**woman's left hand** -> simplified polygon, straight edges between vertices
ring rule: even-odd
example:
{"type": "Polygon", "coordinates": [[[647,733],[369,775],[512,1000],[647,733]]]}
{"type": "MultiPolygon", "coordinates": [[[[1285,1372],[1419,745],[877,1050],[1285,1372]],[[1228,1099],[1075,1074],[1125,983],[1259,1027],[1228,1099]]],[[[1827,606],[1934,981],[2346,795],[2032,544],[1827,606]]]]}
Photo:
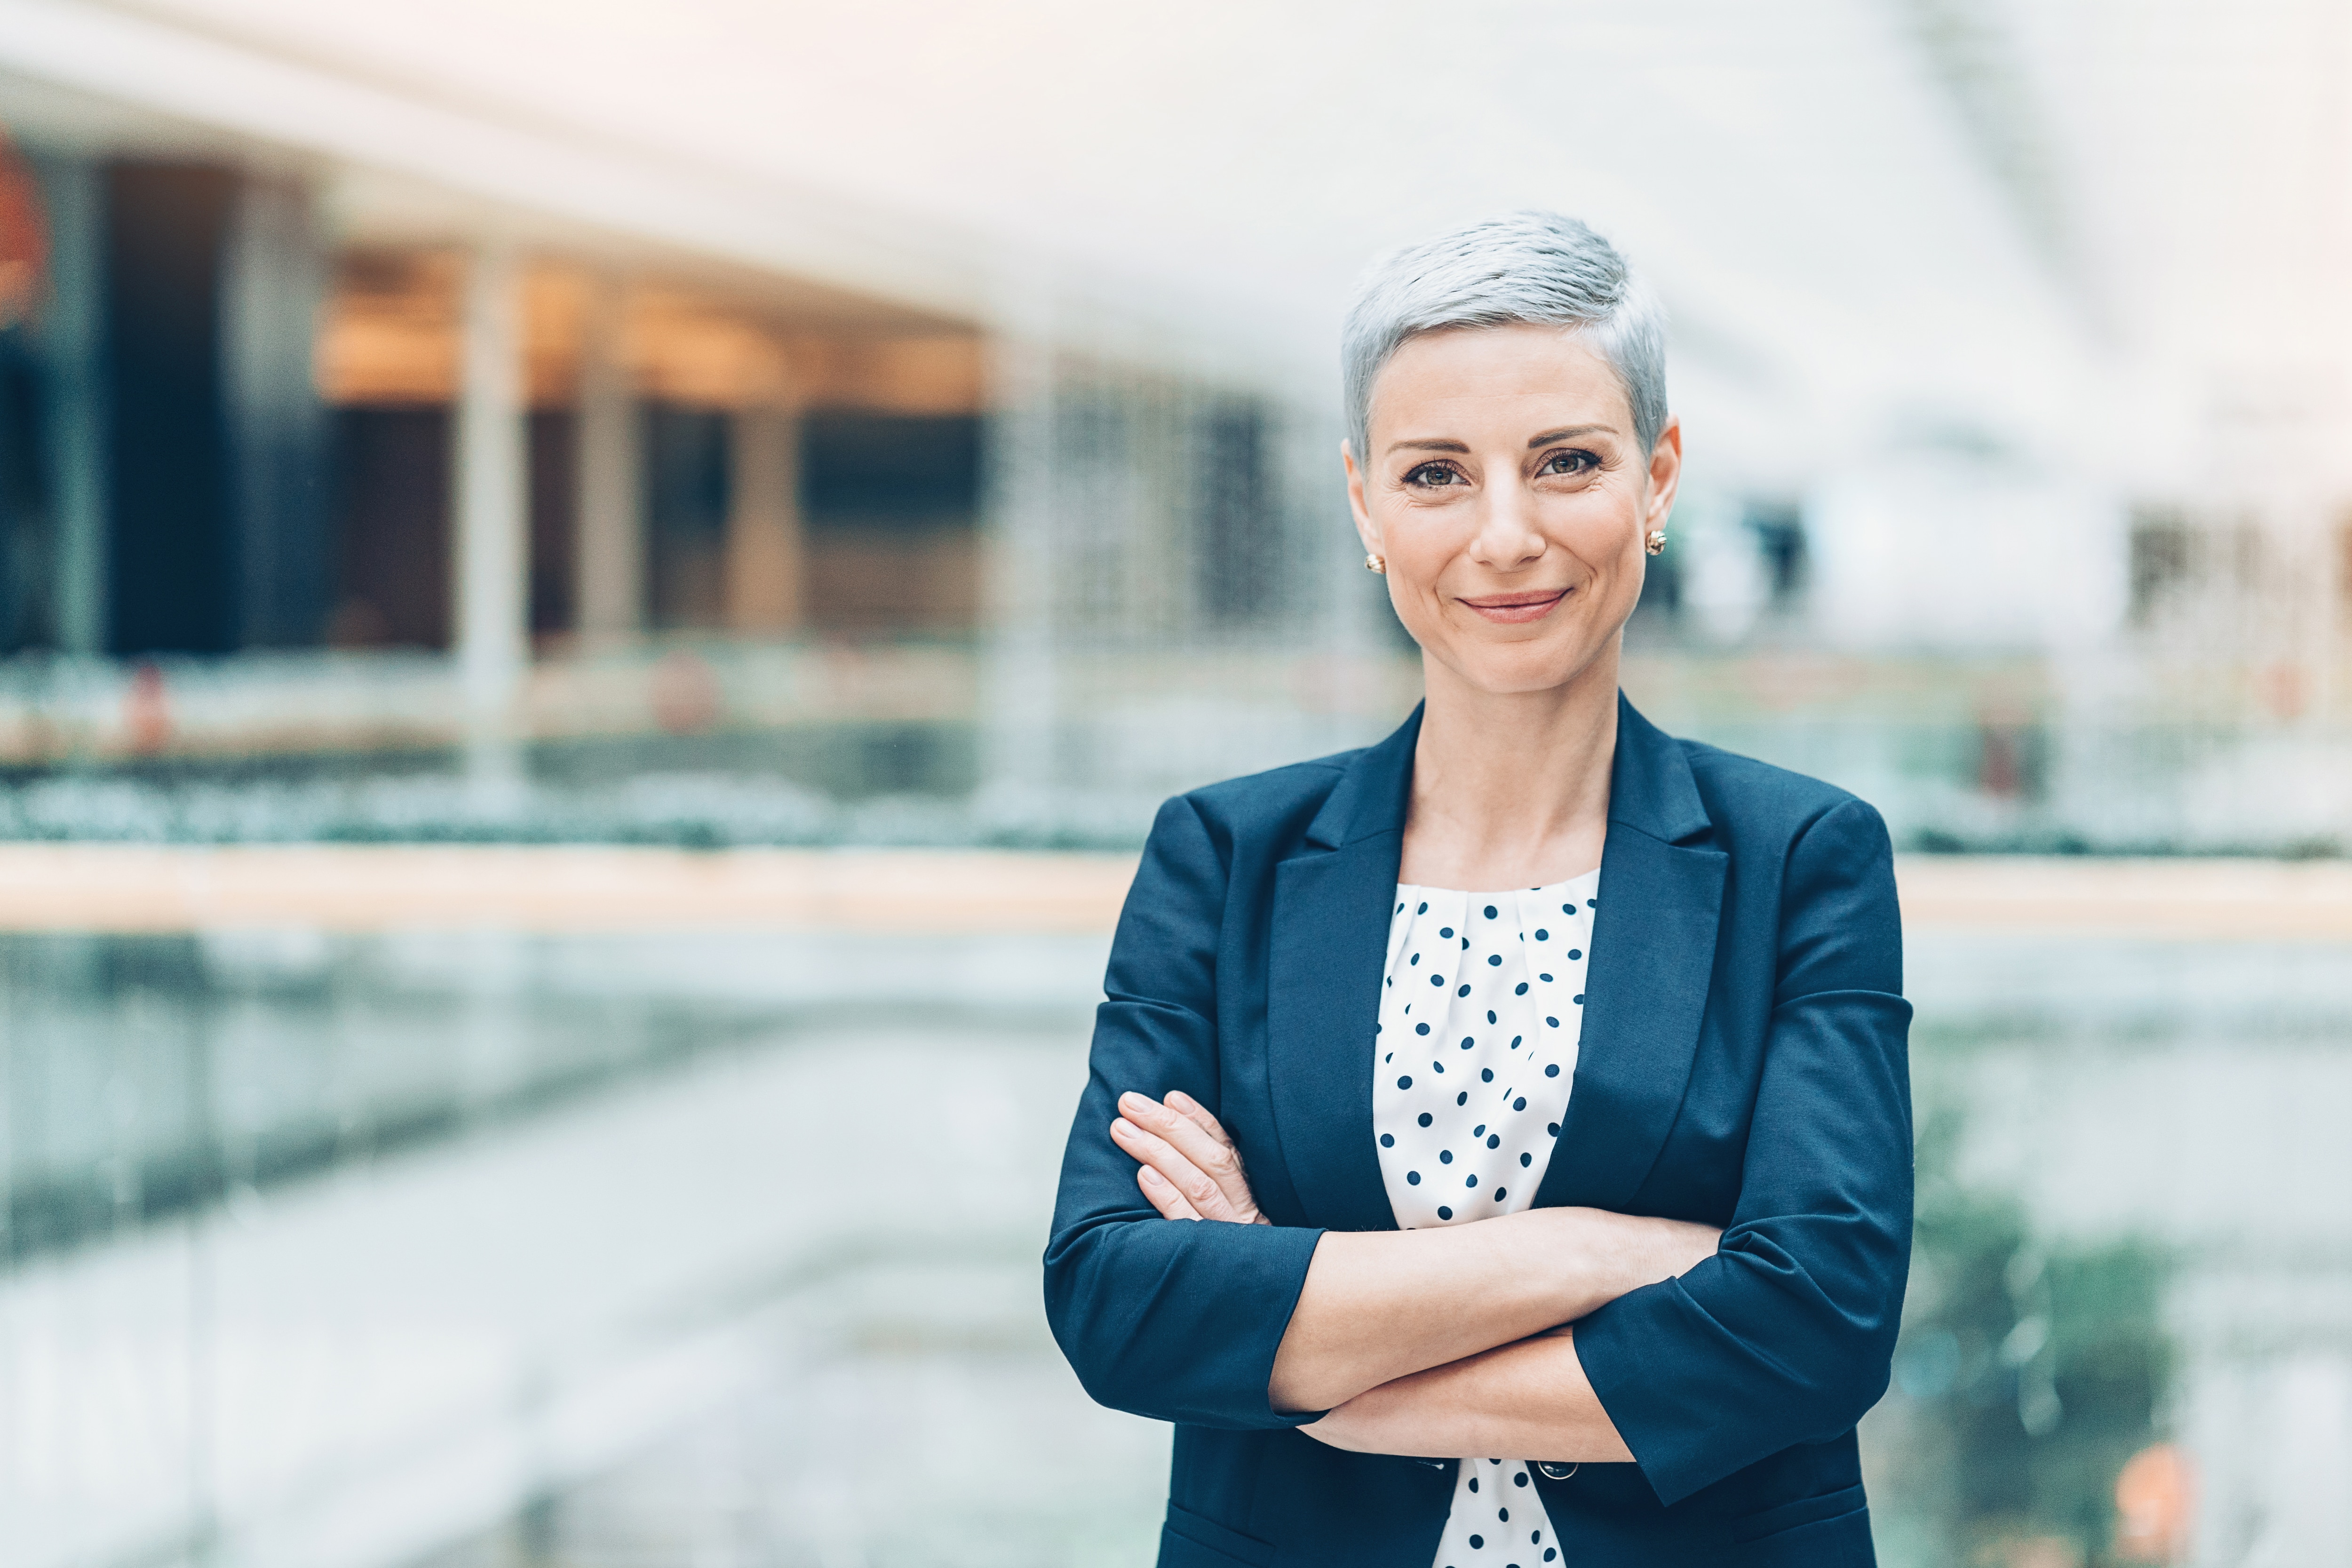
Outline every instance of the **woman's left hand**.
{"type": "Polygon", "coordinates": [[[1258,1210],[1234,1142],[1213,1114],[1182,1091],[1170,1091],[1164,1103],[1131,1090],[1118,1099],[1119,1116],[1111,1125],[1111,1135],[1119,1147],[1141,1163],[1137,1181],[1145,1196],[1165,1218],[1249,1224],[1271,1224],[1258,1210]]]}

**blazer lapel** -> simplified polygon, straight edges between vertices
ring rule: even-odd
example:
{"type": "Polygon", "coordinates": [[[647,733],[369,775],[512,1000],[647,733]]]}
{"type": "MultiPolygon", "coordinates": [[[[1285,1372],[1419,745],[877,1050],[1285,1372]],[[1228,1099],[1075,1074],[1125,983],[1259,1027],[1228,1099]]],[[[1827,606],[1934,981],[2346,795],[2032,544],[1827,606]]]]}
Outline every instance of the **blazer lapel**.
{"type": "Polygon", "coordinates": [[[1307,829],[1306,847],[1276,868],[1271,918],[1267,1017],[1273,1110],[1286,1163],[1309,1223],[1339,1230],[1394,1229],[1372,1137],[1373,1043],[1420,712],[1418,707],[1402,728],[1357,757],[1307,829]]]}
{"type": "Polygon", "coordinates": [[[1677,1114],[1694,1060],[1712,976],[1728,858],[1721,850],[1682,841],[1706,837],[1710,825],[1680,746],[1648,723],[1621,696],[1619,730],[1579,1050],[1568,1113],[1535,1204],[1627,1209],[1656,1161],[1677,1114]]]}

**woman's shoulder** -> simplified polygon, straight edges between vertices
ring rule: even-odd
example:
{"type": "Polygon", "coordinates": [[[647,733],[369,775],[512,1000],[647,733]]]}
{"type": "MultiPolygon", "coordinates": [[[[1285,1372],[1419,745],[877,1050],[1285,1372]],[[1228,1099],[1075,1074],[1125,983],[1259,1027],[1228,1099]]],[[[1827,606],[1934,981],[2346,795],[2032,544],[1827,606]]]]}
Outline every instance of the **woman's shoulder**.
{"type": "Polygon", "coordinates": [[[1145,864],[1189,865],[1200,876],[1260,878],[1306,842],[1309,830],[1360,752],[1351,752],[1286,765],[1201,786],[1166,799],[1159,809],[1145,847],[1145,864]]]}
{"type": "Polygon", "coordinates": [[[1350,766],[1370,748],[1360,748],[1231,778],[1197,787],[1169,801],[1169,808],[1182,804],[1211,823],[1231,828],[1265,827],[1280,823],[1312,819],[1350,766]]]}
{"type": "Polygon", "coordinates": [[[1877,810],[1859,795],[1829,782],[1704,742],[1677,738],[1674,743],[1683,752],[1704,807],[1717,831],[1737,839],[1783,844],[1818,833],[1885,841],[1887,831],[1877,810]]]}

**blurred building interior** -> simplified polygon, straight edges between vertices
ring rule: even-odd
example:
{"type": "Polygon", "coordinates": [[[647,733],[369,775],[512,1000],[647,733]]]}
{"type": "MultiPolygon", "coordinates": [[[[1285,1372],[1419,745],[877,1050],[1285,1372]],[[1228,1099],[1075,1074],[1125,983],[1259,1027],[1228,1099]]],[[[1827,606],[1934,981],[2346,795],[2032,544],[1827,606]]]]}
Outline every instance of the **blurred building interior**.
{"type": "MultiPolygon", "coordinates": [[[[149,780],[201,777],[205,763],[308,772],[457,763],[474,810],[520,812],[531,776],[614,776],[688,760],[840,795],[970,795],[982,781],[980,731],[991,732],[989,776],[1040,788],[1101,782],[1051,700],[1062,659],[1116,648],[1133,670],[1172,651],[1271,642],[1297,656],[1326,626],[1265,635],[1295,612],[1301,505],[1283,500],[1284,413],[1260,366],[1204,367],[1165,342],[1100,343],[1066,300],[933,226],[919,245],[852,231],[811,247],[822,203],[709,180],[667,192],[672,224],[590,223],[562,205],[481,199],[467,120],[439,110],[438,186],[255,133],[249,100],[194,131],[172,109],[94,84],[11,82],[9,187],[28,235],[7,354],[8,691],[0,696],[0,747],[15,770],[129,766],[149,780]],[[751,244],[725,231],[747,199],[772,209],[751,244]]],[[[208,52],[221,46],[95,10],[78,19],[208,52]]],[[[272,60],[277,92],[338,89],[318,71],[272,60]]],[[[592,178],[597,153],[558,147],[592,178]]]]}
{"type": "MultiPolygon", "coordinates": [[[[1850,783],[1921,847],[2322,849],[2342,844],[2352,526],[2341,271],[2348,227],[2325,7],[2269,5],[2262,27],[2221,26],[2205,7],[1958,7],[1923,0],[1823,14],[1788,37],[1707,8],[1591,37],[1633,66],[1576,96],[1492,127],[1494,167],[1451,174],[1448,134],[1401,122],[1356,151],[1275,98],[1286,60],[1360,58],[1302,14],[1257,35],[1227,86],[1265,104],[1160,138],[1198,58],[1060,38],[1050,5],[985,25],[923,4],[789,17],[714,5],[700,26],[580,25],[545,58],[517,52],[556,15],[524,3],[380,17],[260,0],[97,5],[16,5],[0,48],[13,268],[0,454],[6,521],[0,754],[19,781],[93,769],[146,781],[156,834],[228,832],[172,804],[228,763],[284,780],[455,768],[451,833],[511,833],[520,786],[682,770],[789,782],[820,800],[920,796],[933,837],[1015,837],[1048,818],[1126,842],[1169,789],[1363,738],[1411,700],[1411,661],[1370,584],[1351,580],[1328,355],[1348,274],[1367,254],[1451,217],[1536,199],[1578,209],[1620,237],[1667,294],[1692,479],[1636,633],[1633,692],[1675,725],[1850,783]],[[1056,112],[987,112],[953,55],[1051,64],[1056,112]],[[939,50],[903,104],[871,72],[900,28],[939,50]],[[793,51],[846,64],[777,101],[756,80],[793,51]],[[1444,193],[1400,212],[1363,203],[1364,180],[1444,193]],[[1664,118],[1682,125],[1628,169],[1626,138],[1664,118]],[[1296,139],[1253,161],[1248,125],[1296,139]]],[[[58,790],[9,801],[20,835],[103,834],[58,790]]],[[[720,839],[772,833],[741,814],[705,826],[720,839]]]]}
{"type": "Polygon", "coordinates": [[[1033,1254],[1116,896],[1156,802],[1173,791],[1376,738],[1417,700],[1420,668],[1348,526],[1334,346],[1350,278],[1370,256],[1464,219],[1538,204],[1583,216],[1629,251],[1667,301],[1687,480],[1627,640],[1626,689],[1664,727],[1833,779],[1880,806],[1904,851],[1918,1016],[1922,1258],[1893,1393],[1866,1432],[1882,1555],[1898,1568],[2352,1563],[2352,1234],[2323,1197],[2344,1190],[2352,721],[2352,22],[2339,0],[1846,0],[1244,6],[1113,14],[1070,0],[578,6],[538,0],[0,0],[0,1559],[43,1568],[633,1568],[1148,1562],[1164,1432],[1086,1405],[1035,1321],[1033,1254]],[[969,1099],[1014,1141],[950,1135],[866,1196],[893,1217],[876,1236],[794,1196],[861,1169],[874,1073],[900,1116],[945,1124],[969,1099]],[[392,844],[407,881],[331,886],[354,864],[243,845],[392,844]],[[742,890],[762,876],[813,891],[783,915],[742,890]],[[141,859],[118,841],[219,848],[141,859]]]}

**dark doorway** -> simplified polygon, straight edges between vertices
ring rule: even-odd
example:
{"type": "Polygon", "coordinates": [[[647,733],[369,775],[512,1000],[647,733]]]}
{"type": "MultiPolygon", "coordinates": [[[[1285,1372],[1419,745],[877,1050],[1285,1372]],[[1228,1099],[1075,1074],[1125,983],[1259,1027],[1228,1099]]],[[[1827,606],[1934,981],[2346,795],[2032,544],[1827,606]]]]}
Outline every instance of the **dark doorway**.
{"type": "Polygon", "coordinates": [[[38,363],[26,343],[25,327],[0,325],[0,653],[48,645],[54,638],[49,590],[54,528],[50,521],[49,484],[44,468],[43,391],[38,363]]]}
{"type": "Polygon", "coordinates": [[[802,499],[807,531],[807,603],[810,626],[818,632],[873,636],[964,636],[978,623],[980,577],[977,528],[982,425],[973,416],[904,416],[850,410],[817,410],[804,419],[801,457],[802,499]]]}
{"type": "Polygon", "coordinates": [[[730,493],[729,416],[724,413],[653,401],[643,408],[645,510],[651,626],[661,630],[719,628],[725,623],[724,560],[730,493]]]}
{"type": "Polygon", "coordinates": [[[109,471],[111,498],[110,646],[115,654],[226,652],[238,639],[218,306],[224,247],[237,187],[234,173],[210,166],[125,162],[109,165],[106,177],[107,367],[111,394],[109,471]]]}
{"type": "Polygon", "coordinates": [[[330,644],[344,647],[402,647],[444,650],[450,641],[450,419],[446,407],[352,407],[335,411],[336,475],[337,602],[329,630],[330,644]]]}
{"type": "Polygon", "coordinates": [[[528,428],[530,541],[530,627],[534,638],[556,637],[575,629],[574,581],[576,552],[576,417],[570,409],[542,409],[530,412],[528,428]]]}

